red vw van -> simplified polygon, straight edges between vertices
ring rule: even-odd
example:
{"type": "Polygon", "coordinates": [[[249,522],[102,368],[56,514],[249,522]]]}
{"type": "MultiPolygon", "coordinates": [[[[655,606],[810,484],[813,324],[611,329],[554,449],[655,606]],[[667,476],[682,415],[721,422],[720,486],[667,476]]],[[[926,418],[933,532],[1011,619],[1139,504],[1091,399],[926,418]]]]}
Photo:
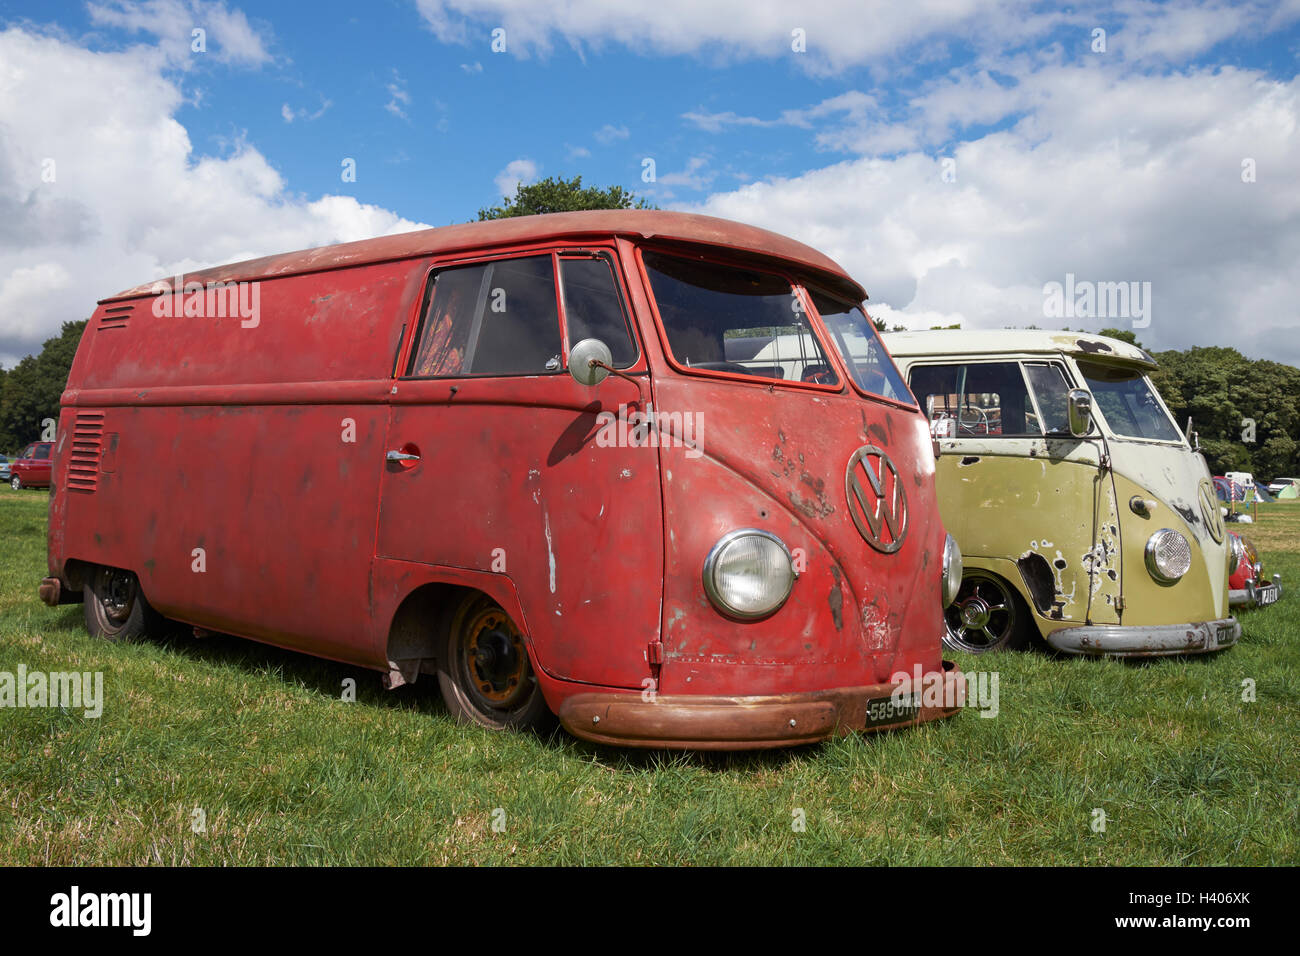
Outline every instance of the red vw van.
{"type": "Polygon", "coordinates": [[[83,601],[90,632],[109,638],[143,633],[162,617],[384,672],[388,687],[435,675],[452,714],[491,727],[527,726],[552,711],[575,736],[612,744],[711,750],[808,744],[846,731],[900,726],[949,715],[958,673],[941,660],[942,607],[960,579],[960,556],[939,522],[928,426],[861,308],[864,292],[834,261],[789,238],[723,220],[668,212],[610,211],[527,217],[433,229],[238,263],[131,289],[100,302],[81,341],[63,398],[49,521],[49,573],[40,590],[47,604],[83,601]],[[932,677],[948,694],[890,699],[901,673],[932,677]]]}

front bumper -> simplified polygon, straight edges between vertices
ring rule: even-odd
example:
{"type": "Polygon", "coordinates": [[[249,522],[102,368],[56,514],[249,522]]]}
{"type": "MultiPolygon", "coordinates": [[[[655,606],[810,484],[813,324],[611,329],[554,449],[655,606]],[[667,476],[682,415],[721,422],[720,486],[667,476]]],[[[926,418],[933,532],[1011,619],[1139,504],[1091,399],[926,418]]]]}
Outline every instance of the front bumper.
{"type": "Polygon", "coordinates": [[[1077,655],[1121,657],[1146,657],[1209,653],[1232,646],[1240,639],[1241,627],[1234,617],[1223,619],[1172,625],[1148,626],[1099,625],[1059,629],[1046,636],[1047,643],[1060,652],[1077,655]]]}
{"type": "Polygon", "coordinates": [[[1244,607],[1265,606],[1276,602],[1282,595],[1282,585],[1280,575],[1274,575],[1271,582],[1262,584],[1257,584],[1249,578],[1244,589],[1230,589],[1229,594],[1229,607],[1244,607]]]}
{"type": "Polygon", "coordinates": [[[741,750],[786,747],[814,743],[854,731],[876,731],[909,726],[954,715],[964,699],[965,681],[955,665],[945,660],[942,671],[923,676],[936,682],[930,692],[918,692],[918,705],[897,721],[881,716],[881,699],[888,699],[897,686],[889,683],[782,695],[735,697],[596,692],[574,694],[561,704],[558,715],[563,726],[575,736],[593,742],[624,747],[694,750],[741,750]],[[875,716],[868,712],[871,702],[877,703],[875,716]]]}

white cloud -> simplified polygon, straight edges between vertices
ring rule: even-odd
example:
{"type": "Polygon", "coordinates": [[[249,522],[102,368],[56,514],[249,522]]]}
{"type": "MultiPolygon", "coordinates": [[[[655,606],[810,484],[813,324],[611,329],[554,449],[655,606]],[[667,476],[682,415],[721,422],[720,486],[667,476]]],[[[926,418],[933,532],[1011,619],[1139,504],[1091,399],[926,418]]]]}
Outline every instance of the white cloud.
{"type": "Polygon", "coordinates": [[[626,126],[615,126],[611,124],[606,124],[593,134],[595,139],[603,145],[609,145],[616,141],[625,140],[629,139],[630,133],[626,126]]]}
{"type": "Polygon", "coordinates": [[[313,121],[320,118],[333,105],[331,100],[323,99],[320,108],[315,111],[309,111],[306,107],[295,111],[286,103],[281,106],[281,115],[286,123],[291,123],[298,119],[313,121]]]}
{"type": "Polygon", "coordinates": [[[145,0],[139,3],[128,0],[105,0],[86,4],[92,23],[133,33],[142,32],[159,38],[158,47],[172,65],[187,67],[195,63],[197,57],[210,56],[221,62],[256,67],[271,61],[261,33],[251,25],[242,11],[227,8],[224,2],[204,0],[145,0]],[[206,52],[193,51],[195,29],[203,30],[206,52]]]}
{"type": "Polygon", "coordinates": [[[405,82],[394,69],[394,81],[387,84],[387,90],[390,96],[390,101],[384,106],[385,110],[398,117],[404,119],[408,118],[405,109],[411,102],[411,97],[406,88],[405,82]]]}
{"type": "Polygon", "coordinates": [[[465,63],[460,64],[460,69],[470,75],[483,74],[484,68],[480,61],[475,61],[471,64],[465,63]]]}
{"type": "Polygon", "coordinates": [[[668,187],[681,186],[697,190],[707,188],[717,174],[706,169],[709,161],[707,157],[696,156],[689,159],[686,166],[683,170],[659,176],[657,180],[658,184],[668,187]]]}
{"type": "Polygon", "coordinates": [[[1107,57],[1132,62],[1169,63],[1203,53],[1230,37],[1254,39],[1300,20],[1300,2],[1268,0],[1101,0],[1065,7],[1050,0],[911,0],[907,3],[864,3],[860,0],[829,0],[793,6],[786,0],[626,0],[617,4],[602,0],[579,0],[542,4],[529,0],[415,0],[426,26],[442,43],[479,44],[488,29],[505,28],[509,53],[516,56],[549,55],[557,45],[577,50],[617,45],[642,54],[701,56],[718,63],[738,59],[789,59],[794,65],[815,74],[832,74],[849,67],[867,66],[880,78],[896,78],[901,70],[944,59],[952,41],[981,54],[1039,48],[1054,40],[1065,43],[1074,31],[1073,53],[1090,50],[1093,28],[1107,29],[1107,57]],[[806,52],[793,52],[794,30],[803,30],[806,52]]]}
{"type": "Polygon", "coordinates": [[[999,44],[1015,38],[1040,35],[1066,16],[1032,0],[914,0],[906,4],[878,4],[865,9],[860,0],[829,0],[792,9],[786,0],[637,0],[615,4],[602,0],[575,0],[554,4],[538,4],[530,0],[416,0],[427,27],[444,43],[469,43],[481,36],[485,27],[505,27],[509,52],[519,56],[549,53],[557,43],[570,46],[618,44],[640,52],[731,57],[798,58],[812,70],[837,69],[921,43],[936,35],[963,32],[977,36],[997,34],[999,44]],[[792,51],[794,29],[805,30],[807,53],[801,54],[792,51]]]}
{"type": "Polygon", "coordinates": [[[58,38],[12,28],[0,32],[0,362],[8,366],[59,330],[61,322],[88,316],[98,298],[174,272],[278,252],[419,228],[419,224],[343,195],[309,200],[288,191],[281,176],[252,145],[236,142],[224,156],[196,156],[185,128],[174,118],[184,99],[178,87],[164,76],[166,53],[140,47],[124,53],[95,53],[58,38]],[[54,182],[43,181],[47,160],[53,160],[54,182]]]}
{"type": "Polygon", "coordinates": [[[537,178],[538,166],[532,159],[521,158],[512,161],[495,177],[494,182],[498,192],[503,198],[512,199],[515,195],[520,184],[529,184],[537,178]]]}
{"type": "MultiPolygon", "coordinates": [[[[1010,127],[958,143],[951,151],[957,181],[943,182],[942,158],[911,149],[891,158],[866,155],[790,178],[759,182],[709,197],[698,210],[791,234],[832,255],[868,288],[878,317],[916,327],[961,321],[966,328],[1054,324],[1043,315],[1043,285],[1069,274],[1095,281],[1152,281],[1152,326],[1135,331],[1150,348],[1169,348],[1211,343],[1238,344],[1251,353],[1300,364],[1300,273],[1300,176],[1300,78],[1278,82],[1254,71],[1226,68],[1152,76],[1085,65],[1021,66],[1013,90],[986,119],[1006,118],[1010,127]],[[1255,159],[1258,182],[1242,182],[1242,160],[1255,159]]],[[[912,103],[921,141],[942,140],[963,102],[992,94],[977,79],[966,87],[942,83],[912,103]]],[[[1127,327],[1124,321],[1094,319],[1055,324],[1127,327]]]]}

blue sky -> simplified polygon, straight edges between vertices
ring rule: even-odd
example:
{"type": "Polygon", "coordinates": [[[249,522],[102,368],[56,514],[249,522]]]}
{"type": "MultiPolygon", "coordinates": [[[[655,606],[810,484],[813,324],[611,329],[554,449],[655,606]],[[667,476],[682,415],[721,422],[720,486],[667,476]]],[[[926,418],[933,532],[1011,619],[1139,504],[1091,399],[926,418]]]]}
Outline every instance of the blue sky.
{"type": "Polygon", "coordinates": [[[1300,2],[1161,3],[1132,0],[1058,8],[1028,0],[922,0],[906,5],[832,1],[804,7],[761,0],[527,3],[522,0],[386,0],[354,2],[61,1],[6,4],[0,13],[0,193],[19,241],[0,242],[0,363],[10,364],[98,297],[175,270],[414,227],[471,220],[517,178],[580,174],[587,183],[626,186],[665,208],[687,208],[751,222],[807,240],[841,261],[871,292],[873,310],[900,324],[992,327],[1041,321],[1042,285],[1072,273],[1084,278],[1153,281],[1159,308],[1147,339],[1154,348],[1217,340],[1262,354],[1298,325],[1295,253],[1300,252],[1300,144],[1296,139],[1300,2]],[[51,158],[61,172],[51,183],[33,173],[51,158]],[[205,53],[189,50],[195,27],[207,30],[205,53]],[[356,159],[356,182],[340,179],[343,159],[356,159]],[[496,28],[505,29],[506,52],[490,48],[496,28]],[[644,159],[655,160],[656,181],[642,182],[644,159]],[[792,50],[793,30],[805,31],[806,52],[792,50]],[[1249,159],[1258,177],[1244,184],[1240,168],[1249,159]],[[940,176],[945,158],[957,164],[953,181],[940,176]]]}

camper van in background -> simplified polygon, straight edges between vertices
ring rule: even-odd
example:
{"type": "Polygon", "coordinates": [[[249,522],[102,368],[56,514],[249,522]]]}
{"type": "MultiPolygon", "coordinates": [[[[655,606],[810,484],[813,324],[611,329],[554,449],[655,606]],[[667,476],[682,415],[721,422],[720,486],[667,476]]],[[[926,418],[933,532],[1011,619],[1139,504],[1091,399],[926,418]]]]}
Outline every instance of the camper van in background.
{"type": "Polygon", "coordinates": [[[827,256],[780,235],[718,219],[659,211],[599,211],[463,224],[253,260],[140,286],[103,300],[86,325],[63,397],[49,517],[47,604],[84,602],[88,630],[107,639],[146,633],[166,618],[380,671],[390,687],[433,676],[456,717],[490,727],[528,727],[553,711],[570,732],[592,741],[629,746],[730,749],[806,744],[850,731],[898,727],[955,714],[959,673],[942,659],[943,611],[960,582],[961,556],[939,520],[929,426],[862,311],[863,289],[827,256]],[[898,699],[898,674],[932,677],[942,694],[898,699]],[[210,309],[212,291],[238,293],[238,309],[210,309]]]}
{"type": "Polygon", "coordinates": [[[882,337],[932,424],[941,452],[935,471],[941,511],[965,558],[959,598],[948,608],[946,646],[973,652],[1023,647],[1036,635],[1066,654],[1157,656],[1217,651],[1237,642],[1241,627],[1228,613],[1228,576],[1235,558],[1205,460],[1187,443],[1147,375],[1157,364],[1145,350],[1115,339],[1077,333],[1026,330],[946,331],[887,334],[882,337]]]}

